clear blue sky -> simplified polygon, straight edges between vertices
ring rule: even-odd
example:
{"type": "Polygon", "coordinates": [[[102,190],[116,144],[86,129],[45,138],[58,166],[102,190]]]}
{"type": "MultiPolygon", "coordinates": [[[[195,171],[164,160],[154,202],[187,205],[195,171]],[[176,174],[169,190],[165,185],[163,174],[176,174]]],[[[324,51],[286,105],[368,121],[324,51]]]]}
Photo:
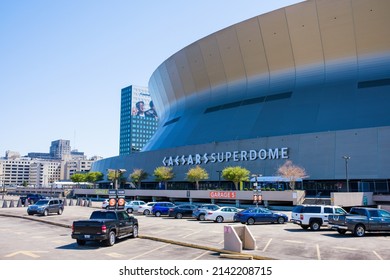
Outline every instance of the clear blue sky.
{"type": "Polygon", "coordinates": [[[194,1],[170,0],[161,1],[142,0],[1,0],[0,4],[0,136],[0,157],[4,156],[6,150],[17,151],[24,155],[30,152],[48,152],[51,141],[61,139],[70,140],[72,148],[83,152],[90,157],[96,155],[107,157],[119,155],[120,89],[130,85],[148,86],[149,79],[154,70],[166,59],[184,47],[212,33],[234,24],[255,16],[302,1],[294,0],[201,0],[194,1]]]}

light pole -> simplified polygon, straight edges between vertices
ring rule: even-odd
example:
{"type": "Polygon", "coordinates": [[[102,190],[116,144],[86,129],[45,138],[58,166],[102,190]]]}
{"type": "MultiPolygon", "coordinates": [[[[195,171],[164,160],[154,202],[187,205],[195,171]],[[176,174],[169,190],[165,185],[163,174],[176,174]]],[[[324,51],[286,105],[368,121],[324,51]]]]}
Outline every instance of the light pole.
{"type": "Polygon", "coordinates": [[[218,188],[220,188],[221,179],[221,175],[222,171],[220,170],[215,171],[219,174],[218,181],[218,188]]]}
{"type": "Polygon", "coordinates": [[[114,172],[114,187],[116,191],[118,188],[118,180],[121,175],[122,174],[126,172],[128,170],[124,169],[108,169],[108,172],[114,172]]]}
{"type": "Polygon", "coordinates": [[[0,182],[2,183],[2,200],[4,200],[5,192],[5,184],[3,179],[3,175],[5,174],[0,174],[0,178],[1,178],[0,182]]]}
{"type": "Polygon", "coordinates": [[[349,185],[348,170],[348,160],[352,157],[348,156],[344,155],[346,156],[341,157],[345,160],[345,164],[346,180],[347,192],[349,192],[349,185]]]}
{"type": "Polygon", "coordinates": [[[261,189],[258,184],[258,177],[260,177],[263,175],[261,174],[252,174],[252,177],[255,178],[255,183],[254,181],[253,185],[255,188],[253,190],[253,196],[254,200],[256,203],[256,207],[258,207],[258,204],[261,199],[261,189]]]}

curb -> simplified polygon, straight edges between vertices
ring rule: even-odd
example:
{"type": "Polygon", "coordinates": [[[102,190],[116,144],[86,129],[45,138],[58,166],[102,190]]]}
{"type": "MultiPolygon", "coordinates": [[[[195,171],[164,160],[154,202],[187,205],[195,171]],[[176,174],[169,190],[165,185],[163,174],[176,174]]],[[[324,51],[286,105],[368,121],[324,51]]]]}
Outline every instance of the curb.
{"type": "MultiPolygon", "coordinates": [[[[138,235],[138,238],[151,240],[161,242],[167,243],[175,245],[187,247],[204,250],[216,252],[222,254],[220,257],[229,258],[229,254],[232,258],[241,259],[267,260],[276,260],[276,259],[255,255],[243,253],[239,253],[232,251],[221,249],[216,248],[208,246],[200,245],[189,243],[167,239],[152,236],[144,235],[138,235]]],[[[26,216],[18,216],[10,214],[4,213],[0,213],[0,216],[15,218],[30,220],[67,228],[72,228],[72,226],[50,221],[47,221],[26,216]]]]}
{"type": "Polygon", "coordinates": [[[47,221],[39,219],[33,218],[34,217],[21,216],[11,215],[13,214],[0,213],[0,216],[16,218],[22,219],[31,220],[44,223],[49,224],[66,228],[72,228],[72,226],[50,221],[47,221]]]}
{"type": "Polygon", "coordinates": [[[259,260],[277,260],[275,259],[261,256],[243,253],[239,253],[232,251],[206,246],[189,243],[178,241],[171,240],[157,237],[144,235],[138,235],[138,238],[152,240],[181,246],[204,250],[217,252],[223,254],[225,254],[235,256],[240,256],[244,258],[249,258],[259,260]]]}

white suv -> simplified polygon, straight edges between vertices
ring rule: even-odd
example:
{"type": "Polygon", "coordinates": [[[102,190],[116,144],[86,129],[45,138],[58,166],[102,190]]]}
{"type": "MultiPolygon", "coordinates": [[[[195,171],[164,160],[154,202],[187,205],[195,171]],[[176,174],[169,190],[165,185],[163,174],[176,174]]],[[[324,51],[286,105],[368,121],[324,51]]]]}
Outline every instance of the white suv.
{"type": "Polygon", "coordinates": [[[140,206],[142,206],[146,205],[146,202],[142,201],[128,201],[130,202],[126,202],[125,205],[124,209],[129,213],[137,212],[140,206]]]}
{"type": "Polygon", "coordinates": [[[338,206],[320,205],[299,205],[294,207],[292,211],[291,218],[291,222],[300,225],[303,229],[307,229],[310,227],[311,230],[315,231],[319,230],[321,226],[325,226],[328,225],[328,214],[346,214],[347,212],[342,208],[338,206]]]}

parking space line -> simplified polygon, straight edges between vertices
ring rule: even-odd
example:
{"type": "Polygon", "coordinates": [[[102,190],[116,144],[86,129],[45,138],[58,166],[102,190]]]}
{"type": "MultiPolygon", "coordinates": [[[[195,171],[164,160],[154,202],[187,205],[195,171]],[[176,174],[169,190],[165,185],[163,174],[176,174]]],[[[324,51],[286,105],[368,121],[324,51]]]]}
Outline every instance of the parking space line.
{"type": "Polygon", "coordinates": [[[383,258],[375,251],[372,252],[379,258],[377,259],[383,260],[383,258]]]}
{"type": "Polygon", "coordinates": [[[141,257],[145,255],[149,254],[153,252],[161,249],[170,245],[172,244],[166,244],[164,245],[159,247],[152,250],[146,252],[142,254],[135,256],[134,257],[129,259],[130,260],[141,257]]]}
{"type": "Polygon", "coordinates": [[[267,243],[265,247],[263,248],[262,252],[265,252],[272,241],[272,238],[270,238],[270,239],[267,243]]]}
{"type": "Polygon", "coordinates": [[[321,260],[320,249],[318,244],[316,244],[317,255],[317,259],[320,260],[321,260]]]}
{"type": "Polygon", "coordinates": [[[207,251],[201,254],[192,260],[196,260],[200,258],[209,253],[211,252],[209,251],[207,251]]]}
{"type": "Polygon", "coordinates": [[[125,255],[113,252],[114,253],[106,253],[106,255],[111,257],[113,258],[117,258],[119,259],[125,257],[125,255]]]}
{"type": "Polygon", "coordinates": [[[197,234],[203,231],[196,231],[198,232],[193,232],[184,236],[182,236],[182,238],[186,238],[192,235],[197,234]]]}
{"type": "Polygon", "coordinates": [[[337,249],[348,250],[356,251],[360,249],[345,247],[333,247],[337,249]]]}
{"type": "Polygon", "coordinates": [[[286,242],[292,243],[296,243],[300,244],[305,243],[303,241],[289,240],[283,240],[286,242]]]}

